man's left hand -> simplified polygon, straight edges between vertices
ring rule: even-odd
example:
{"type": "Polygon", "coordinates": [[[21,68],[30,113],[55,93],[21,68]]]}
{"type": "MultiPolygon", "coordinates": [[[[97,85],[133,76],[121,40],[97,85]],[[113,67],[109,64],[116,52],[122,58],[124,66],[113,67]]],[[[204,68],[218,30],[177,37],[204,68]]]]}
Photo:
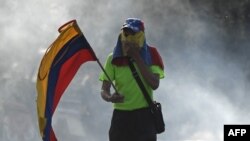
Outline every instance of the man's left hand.
{"type": "Polygon", "coordinates": [[[128,56],[134,58],[134,59],[139,56],[139,53],[140,49],[138,45],[134,43],[127,43],[128,48],[127,53],[128,56]]]}

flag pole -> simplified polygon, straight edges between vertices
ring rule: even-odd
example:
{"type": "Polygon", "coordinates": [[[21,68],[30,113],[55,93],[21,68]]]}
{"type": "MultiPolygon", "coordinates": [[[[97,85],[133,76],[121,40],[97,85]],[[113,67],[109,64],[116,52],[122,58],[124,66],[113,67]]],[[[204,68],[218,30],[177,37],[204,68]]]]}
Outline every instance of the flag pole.
{"type": "Polygon", "coordinates": [[[96,58],[97,62],[106,76],[111,84],[116,93],[118,93],[118,91],[112,81],[107,73],[102,65],[97,57],[96,58]]]}

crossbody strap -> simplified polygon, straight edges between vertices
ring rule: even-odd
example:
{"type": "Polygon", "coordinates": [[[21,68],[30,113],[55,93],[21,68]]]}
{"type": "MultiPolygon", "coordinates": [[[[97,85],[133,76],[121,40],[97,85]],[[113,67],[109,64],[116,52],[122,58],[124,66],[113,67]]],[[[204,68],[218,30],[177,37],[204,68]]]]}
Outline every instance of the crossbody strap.
{"type": "Polygon", "coordinates": [[[135,66],[134,66],[132,58],[128,58],[128,62],[130,63],[128,63],[134,78],[135,78],[136,81],[142,92],[142,93],[144,96],[146,100],[149,105],[149,106],[153,106],[153,102],[148,93],[138,73],[136,70],[135,66]]]}

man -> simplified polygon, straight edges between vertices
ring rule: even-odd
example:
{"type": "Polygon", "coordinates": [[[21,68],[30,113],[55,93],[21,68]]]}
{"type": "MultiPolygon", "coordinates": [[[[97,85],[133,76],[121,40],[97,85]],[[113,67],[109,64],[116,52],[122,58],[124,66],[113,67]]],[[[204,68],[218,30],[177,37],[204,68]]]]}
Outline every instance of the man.
{"type": "Polygon", "coordinates": [[[150,111],[148,107],[148,104],[143,95],[140,88],[137,83],[133,76],[131,71],[128,65],[128,59],[132,58],[134,64],[151,98],[153,99],[153,91],[159,87],[159,79],[164,77],[163,65],[162,60],[159,54],[155,48],[149,46],[146,42],[145,34],[144,29],[144,23],[140,19],[134,18],[130,18],[125,21],[122,27],[121,33],[119,34],[117,44],[114,49],[113,53],[109,54],[105,64],[105,70],[110,78],[115,84],[117,91],[111,95],[110,87],[111,89],[111,83],[108,78],[104,73],[101,73],[100,80],[103,81],[101,95],[104,100],[108,102],[112,102],[114,104],[114,108],[113,115],[109,132],[109,137],[110,141],[156,141],[156,134],[153,122],[150,111]]]}

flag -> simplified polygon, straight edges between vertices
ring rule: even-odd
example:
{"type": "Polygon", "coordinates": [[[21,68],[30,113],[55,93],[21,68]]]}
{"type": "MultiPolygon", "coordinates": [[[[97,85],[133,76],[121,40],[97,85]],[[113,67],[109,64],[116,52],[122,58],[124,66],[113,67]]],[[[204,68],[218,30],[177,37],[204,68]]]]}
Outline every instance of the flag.
{"type": "Polygon", "coordinates": [[[41,61],[40,66],[38,71],[36,87],[37,89],[37,110],[40,133],[44,141],[57,141],[56,137],[52,128],[52,117],[55,110],[65,90],[73,78],[80,66],[84,63],[88,61],[97,61],[95,54],[88,42],[78,26],[76,20],[72,20],[61,26],[58,30],[60,34],[47,50],[41,61]]]}

